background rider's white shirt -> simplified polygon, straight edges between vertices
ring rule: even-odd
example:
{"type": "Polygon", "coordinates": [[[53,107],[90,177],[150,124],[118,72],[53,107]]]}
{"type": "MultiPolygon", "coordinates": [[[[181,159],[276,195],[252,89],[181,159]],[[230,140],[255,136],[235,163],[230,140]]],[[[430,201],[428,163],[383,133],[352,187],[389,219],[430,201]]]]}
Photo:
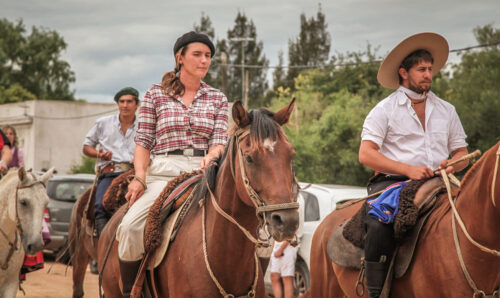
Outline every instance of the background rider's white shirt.
{"type": "Polygon", "coordinates": [[[416,113],[413,109],[410,101],[401,87],[375,106],[365,119],[361,136],[362,140],[369,140],[378,145],[380,153],[392,160],[416,166],[424,165],[432,169],[437,168],[442,160],[448,159],[450,153],[457,149],[468,146],[465,141],[466,135],[454,107],[431,92],[428,93],[425,111],[425,132],[416,113]]]}

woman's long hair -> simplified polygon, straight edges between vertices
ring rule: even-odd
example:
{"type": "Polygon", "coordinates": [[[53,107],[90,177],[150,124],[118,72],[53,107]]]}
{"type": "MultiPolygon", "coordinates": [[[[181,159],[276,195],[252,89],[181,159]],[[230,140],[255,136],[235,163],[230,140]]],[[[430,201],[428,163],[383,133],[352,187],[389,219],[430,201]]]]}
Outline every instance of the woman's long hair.
{"type": "Polygon", "coordinates": [[[18,138],[17,133],[14,127],[10,126],[11,125],[7,125],[3,127],[2,131],[5,133],[6,133],[8,129],[11,129],[14,135],[14,139],[13,144],[10,145],[13,147],[17,147],[18,143],[18,138]]]}
{"type": "Polygon", "coordinates": [[[180,77],[181,66],[179,63],[179,59],[181,55],[184,56],[187,50],[188,45],[185,46],[179,49],[175,55],[176,65],[175,69],[169,72],[165,73],[162,79],[161,86],[163,90],[167,95],[172,96],[178,95],[181,96],[185,93],[185,85],[181,82],[180,77]]]}

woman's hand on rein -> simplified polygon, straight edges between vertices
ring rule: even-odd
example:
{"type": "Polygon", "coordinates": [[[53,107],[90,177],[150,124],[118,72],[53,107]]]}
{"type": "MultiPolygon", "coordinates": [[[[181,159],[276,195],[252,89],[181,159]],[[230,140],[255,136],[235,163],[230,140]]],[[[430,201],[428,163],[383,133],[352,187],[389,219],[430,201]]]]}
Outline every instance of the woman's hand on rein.
{"type": "Polygon", "coordinates": [[[125,197],[129,203],[130,207],[137,199],[141,197],[144,192],[144,187],[141,182],[137,181],[139,180],[133,179],[128,186],[128,191],[125,197]]]}
{"type": "Polygon", "coordinates": [[[208,168],[211,164],[211,160],[215,158],[215,156],[214,155],[209,153],[202,158],[201,163],[201,168],[204,169],[208,168]]]}

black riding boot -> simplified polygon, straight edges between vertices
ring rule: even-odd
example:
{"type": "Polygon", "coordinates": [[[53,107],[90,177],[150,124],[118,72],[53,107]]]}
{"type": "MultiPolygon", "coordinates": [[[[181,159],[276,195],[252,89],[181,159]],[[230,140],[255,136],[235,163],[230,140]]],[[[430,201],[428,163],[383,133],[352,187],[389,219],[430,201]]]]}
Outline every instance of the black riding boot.
{"type": "Polygon", "coordinates": [[[105,226],[108,221],[108,219],[106,218],[96,218],[95,221],[95,228],[97,233],[97,237],[99,238],[101,233],[105,226]]]}
{"type": "Polygon", "coordinates": [[[382,291],[386,277],[389,265],[389,260],[383,260],[385,261],[375,262],[365,261],[365,267],[366,285],[370,298],[375,298],[379,297],[382,291]]]}
{"type": "Polygon", "coordinates": [[[119,260],[121,277],[122,282],[123,286],[123,294],[124,298],[129,298],[131,294],[132,288],[134,283],[141,264],[142,260],[134,261],[125,261],[119,260]]]}

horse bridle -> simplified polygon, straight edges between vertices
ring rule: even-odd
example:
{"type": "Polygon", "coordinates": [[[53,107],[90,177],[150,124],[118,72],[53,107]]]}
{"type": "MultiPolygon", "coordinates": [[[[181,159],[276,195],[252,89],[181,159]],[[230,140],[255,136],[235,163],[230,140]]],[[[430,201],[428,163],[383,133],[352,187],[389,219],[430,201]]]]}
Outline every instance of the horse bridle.
{"type": "MultiPolygon", "coordinates": [[[[251,201],[256,209],[256,213],[259,219],[259,224],[257,230],[258,240],[246,229],[242,226],[231,216],[224,211],[219,205],[210,187],[207,182],[207,188],[209,192],[212,204],[217,212],[240,229],[247,238],[257,246],[262,246],[266,247],[270,246],[270,235],[264,240],[260,238],[259,230],[264,229],[267,222],[265,212],[271,211],[293,209],[299,209],[299,204],[296,200],[296,196],[294,196],[294,202],[277,204],[266,205],[264,201],[257,193],[250,184],[250,182],[246,174],[243,162],[243,158],[241,149],[239,145],[243,138],[250,134],[249,126],[242,129],[241,128],[236,131],[228,144],[230,165],[232,175],[234,180],[236,181],[234,162],[234,146],[236,146],[241,174],[245,187],[247,193],[251,201]]],[[[220,284],[214,274],[210,266],[208,259],[207,247],[205,231],[205,214],[204,201],[199,201],[203,209],[202,216],[202,230],[204,259],[208,271],[212,280],[216,285],[223,297],[234,298],[235,296],[226,292],[220,284]]],[[[257,285],[259,272],[259,261],[256,253],[254,253],[255,265],[255,276],[250,290],[245,297],[255,297],[256,292],[255,290],[257,285]]],[[[298,184],[294,176],[294,186],[298,190],[298,184]]]]}
{"type": "Polygon", "coordinates": [[[9,240],[8,236],[0,226],[0,231],[2,235],[6,238],[10,247],[6,258],[4,262],[1,266],[1,270],[7,270],[9,262],[15,250],[16,252],[20,248],[16,245],[18,241],[18,237],[22,237],[23,233],[22,225],[21,227],[18,210],[18,193],[19,189],[23,189],[32,187],[36,184],[42,184],[45,189],[43,181],[37,180],[29,184],[22,186],[20,181],[16,187],[15,200],[15,217],[16,229],[15,238],[13,242],[9,240]]]}
{"type": "MultiPolygon", "coordinates": [[[[474,292],[473,297],[495,297],[500,293],[500,289],[497,288],[493,293],[488,295],[482,290],[478,289],[467,269],[464,262],[461,250],[456,227],[456,223],[457,221],[467,239],[475,246],[484,252],[491,254],[497,257],[500,257],[500,251],[488,248],[475,241],[469,234],[456,208],[454,201],[452,197],[450,183],[446,172],[443,168],[441,172],[447,191],[448,197],[452,210],[452,228],[454,241],[460,265],[469,285],[474,292]]],[[[491,197],[494,207],[495,205],[494,195],[496,179],[498,171],[500,152],[500,145],[496,153],[496,159],[492,182],[492,192],[491,197]]]]}

